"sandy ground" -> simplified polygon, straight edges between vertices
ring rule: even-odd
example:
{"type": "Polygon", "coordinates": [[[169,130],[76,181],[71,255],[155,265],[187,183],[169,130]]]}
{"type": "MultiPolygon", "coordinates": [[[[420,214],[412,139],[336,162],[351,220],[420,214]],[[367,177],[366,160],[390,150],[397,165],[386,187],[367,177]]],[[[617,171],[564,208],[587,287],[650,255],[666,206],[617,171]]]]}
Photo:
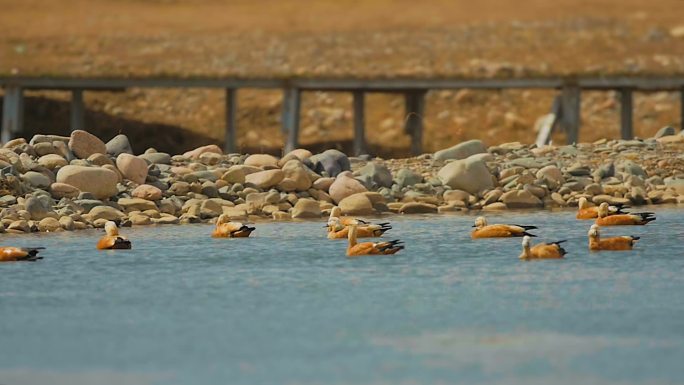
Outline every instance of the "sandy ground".
{"type": "MultiPolygon", "coordinates": [[[[332,1],[264,0],[260,1],[136,0],[0,1],[0,74],[104,76],[108,75],[251,76],[456,76],[495,77],[591,74],[684,74],[684,60],[683,1],[677,0],[638,1],[634,0],[485,1],[445,0],[418,2],[400,0],[332,1]]],[[[174,152],[208,141],[220,142],[223,137],[223,93],[215,90],[130,90],[124,93],[87,93],[88,129],[104,136],[122,131],[137,138],[133,142],[174,152]],[[158,135],[142,134],[154,131],[175,133],[161,142],[158,135]]],[[[476,91],[430,92],[425,119],[425,150],[430,151],[469,138],[480,138],[491,144],[514,140],[533,141],[535,120],[551,108],[553,91],[476,91]]],[[[302,143],[311,146],[347,148],[351,135],[351,96],[343,94],[305,93],[302,116],[302,143]]],[[[280,94],[274,91],[245,90],[240,93],[239,142],[241,150],[277,151],[282,142],[279,132],[280,94]]],[[[399,95],[369,95],[368,100],[368,139],[375,152],[392,157],[406,153],[409,138],[402,133],[403,103],[399,95]]],[[[619,104],[611,93],[586,93],[583,98],[583,142],[618,135],[619,104]]],[[[677,93],[637,94],[635,120],[637,136],[648,136],[665,124],[680,124],[677,93]]],[[[29,131],[67,130],[66,93],[29,93],[27,125],[29,131]]]]}

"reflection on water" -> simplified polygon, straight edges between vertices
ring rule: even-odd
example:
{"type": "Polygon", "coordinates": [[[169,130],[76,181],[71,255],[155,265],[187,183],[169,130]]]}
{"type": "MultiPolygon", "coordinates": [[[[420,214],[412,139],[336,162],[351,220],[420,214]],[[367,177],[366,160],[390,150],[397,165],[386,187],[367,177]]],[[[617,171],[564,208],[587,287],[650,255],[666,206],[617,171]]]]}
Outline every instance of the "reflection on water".
{"type": "Polygon", "coordinates": [[[133,251],[96,251],[97,231],[28,236],[3,236],[3,244],[46,246],[45,259],[35,263],[0,264],[0,384],[221,384],[225,383],[370,384],[435,383],[516,384],[573,383],[622,384],[667,384],[684,382],[684,295],[684,261],[680,252],[682,211],[658,208],[658,221],[645,227],[617,227],[604,230],[605,235],[632,234],[643,237],[635,251],[626,253],[588,253],[586,235],[590,222],[574,221],[574,213],[496,213],[489,220],[538,225],[539,240],[568,239],[567,260],[519,262],[520,239],[469,240],[473,216],[391,217],[394,227],[385,237],[405,239],[408,249],[393,257],[344,258],[345,242],[325,240],[320,222],[260,224],[252,239],[211,239],[208,225],[177,226],[124,229],[134,243],[133,251]]]}

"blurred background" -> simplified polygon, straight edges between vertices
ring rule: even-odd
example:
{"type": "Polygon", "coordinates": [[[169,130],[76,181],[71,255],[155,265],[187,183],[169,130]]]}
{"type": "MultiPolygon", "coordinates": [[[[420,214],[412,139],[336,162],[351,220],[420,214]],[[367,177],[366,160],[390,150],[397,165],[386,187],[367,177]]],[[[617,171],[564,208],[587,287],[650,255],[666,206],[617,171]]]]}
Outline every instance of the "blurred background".
{"type": "MultiPolygon", "coordinates": [[[[167,0],[0,0],[0,76],[255,77],[428,77],[527,77],[601,75],[657,75],[684,74],[684,0],[529,0],[525,1],[465,0],[261,0],[257,1],[167,0]]],[[[137,153],[151,147],[174,154],[207,143],[223,144],[225,121],[224,90],[186,89],[129,89],[124,92],[86,92],[85,129],[107,140],[119,132],[128,135],[137,153]]],[[[556,90],[517,90],[487,91],[461,90],[428,92],[424,120],[423,150],[428,153],[468,139],[482,139],[488,146],[511,141],[534,142],[539,118],[550,111],[556,90]]],[[[302,102],[300,143],[308,149],[335,148],[350,151],[352,136],[352,97],[349,93],[304,92],[302,102]]],[[[280,127],[282,91],[241,89],[238,95],[238,150],[280,154],[283,143],[280,127]]],[[[402,94],[367,94],[366,133],[370,151],[383,157],[409,156],[409,136],[404,133],[404,102],[402,94]]],[[[70,93],[55,91],[25,92],[25,137],[38,133],[68,134],[70,93]]],[[[619,137],[619,99],[615,92],[588,92],[582,93],[580,142],[619,137]]],[[[634,94],[634,135],[647,138],[666,125],[680,126],[680,92],[656,92],[634,94]]],[[[564,141],[561,133],[553,140],[564,141]]]]}

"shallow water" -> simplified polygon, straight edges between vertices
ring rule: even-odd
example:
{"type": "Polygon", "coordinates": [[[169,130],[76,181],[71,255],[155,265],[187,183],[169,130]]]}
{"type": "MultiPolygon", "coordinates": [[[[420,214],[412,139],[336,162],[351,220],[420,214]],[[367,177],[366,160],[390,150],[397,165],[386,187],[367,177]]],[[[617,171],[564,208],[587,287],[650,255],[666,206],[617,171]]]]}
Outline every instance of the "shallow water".
{"type": "Polygon", "coordinates": [[[0,268],[0,385],[49,384],[414,384],[452,383],[489,384],[684,384],[684,258],[680,244],[684,235],[682,210],[657,208],[658,220],[649,226],[607,228],[605,235],[630,234],[643,236],[635,251],[588,253],[585,236],[591,222],[574,220],[574,212],[503,213],[489,216],[490,224],[498,221],[539,225],[538,235],[545,240],[568,239],[566,260],[519,262],[520,239],[470,241],[472,216],[389,217],[395,227],[386,235],[406,240],[408,249],[393,257],[345,258],[345,241],[326,241],[321,222],[259,224],[253,239],[211,239],[209,225],[124,228],[135,244],[132,251],[97,252],[93,247],[101,233],[96,231],[25,236],[2,235],[3,244],[47,246],[44,260],[34,263],[4,263],[0,268]]]}

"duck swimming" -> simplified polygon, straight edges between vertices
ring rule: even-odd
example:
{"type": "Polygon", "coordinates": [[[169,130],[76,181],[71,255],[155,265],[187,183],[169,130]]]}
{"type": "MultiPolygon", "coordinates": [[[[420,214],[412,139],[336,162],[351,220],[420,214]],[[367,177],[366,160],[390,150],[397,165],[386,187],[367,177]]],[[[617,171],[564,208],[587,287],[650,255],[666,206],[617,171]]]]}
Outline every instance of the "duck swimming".
{"type": "Polygon", "coordinates": [[[556,259],[563,258],[567,251],[559,245],[567,240],[563,240],[550,243],[542,243],[531,247],[530,236],[524,236],[522,242],[523,251],[518,258],[525,260],[538,259],[556,259]]]}
{"type": "Polygon", "coordinates": [[[352,222],[349,226],[347,256],[352,257],[366,255],[387,255],[394,254],[403,249],[404,249],[403,242],[399,240],[394,240],[386,242],[367,242],[357,243],[357,238],[358,224],[352,222]]]}
{"type": "Polygon", "coordinates": [[[230,221],[230,217],[225,214],[221,214],[217,220],[215,229],[212,233],[212,237],[227,238],[240,238],[249,237],[251,233],[255,230],[255,227],[251,227],[244,224],[240,222],[236,222],[230,221]]]}
{"type": "MultiPolygon", "coordinates": [[[[365,223],[367,224],[357,225],[357,237],[362,238],[379,237],[392,228],[388,223],[383,223],[377,224],[365,223]]],[[[349,231],[349,227],[342,224],[340,218],[334,217],[329,219],[327,224],[328,230],[327,239],[343,239],[348,238],[349,231]]]]}
{"type": "Polygon", "coordinates": [[[472,226],[476,228],[471,232],[471,238],[475,239],[480,238],[518,237],[527,236],[535,237],[535,235],[528,233],[527,230],[537,229],[537,226],[530,226],[510,224],[498,224],[488,225],[485,217],[481,216],[475,219],[475,224],[472,226]]]}
{"type": "Polygon", "coordinates": [[[97,248],[101,250],[112,249],[131,249],[131,242],[125,237],[120,235],[117,226],[115,222],[111,221],[107,221],[104,227],[106,235],[99,240],[97,244],[97,248]]]}
{"type": "MultiPolygon", "coordinates": [[[[582,220],[598,218],[599,207],[595,206],[590,207],[587,198],[581,196],[578,201],[578,211],[575,218],[582,220]]],[[[627,206],[619,204],[608,207],[609,215],[624,214],[629,214],[621,210],[627,206]]]]}
{"type": "Polygon", "coordinates": [[[600,226],[632,225],[645,225],[652,221],[656,220],[655,214],[651,212],[618,214],[610,215],[609,212],[609,204],[605,202],[600,204],[598,211],[598,217],[595,223],[600,226]]]}
{"type": "Polygon", "coordinates": [[[0,262],[23,261],[35,261],[44,258],[37,255],[40,250],[44,250],[44,247],[26,248],[14,247],[8,246],[0,247],[0,262]]]}
{"type": "Polygon", "coordinates": [[[591,227],[588,233],[589,243],[589,249],[593,251],[604,250],[611,250],[615,251],[632,250],[635,243],[641,237],[633,236],[621,236],[602,239],[600,237],[599,226],[595,224],[591,226],[591,227]]]}

